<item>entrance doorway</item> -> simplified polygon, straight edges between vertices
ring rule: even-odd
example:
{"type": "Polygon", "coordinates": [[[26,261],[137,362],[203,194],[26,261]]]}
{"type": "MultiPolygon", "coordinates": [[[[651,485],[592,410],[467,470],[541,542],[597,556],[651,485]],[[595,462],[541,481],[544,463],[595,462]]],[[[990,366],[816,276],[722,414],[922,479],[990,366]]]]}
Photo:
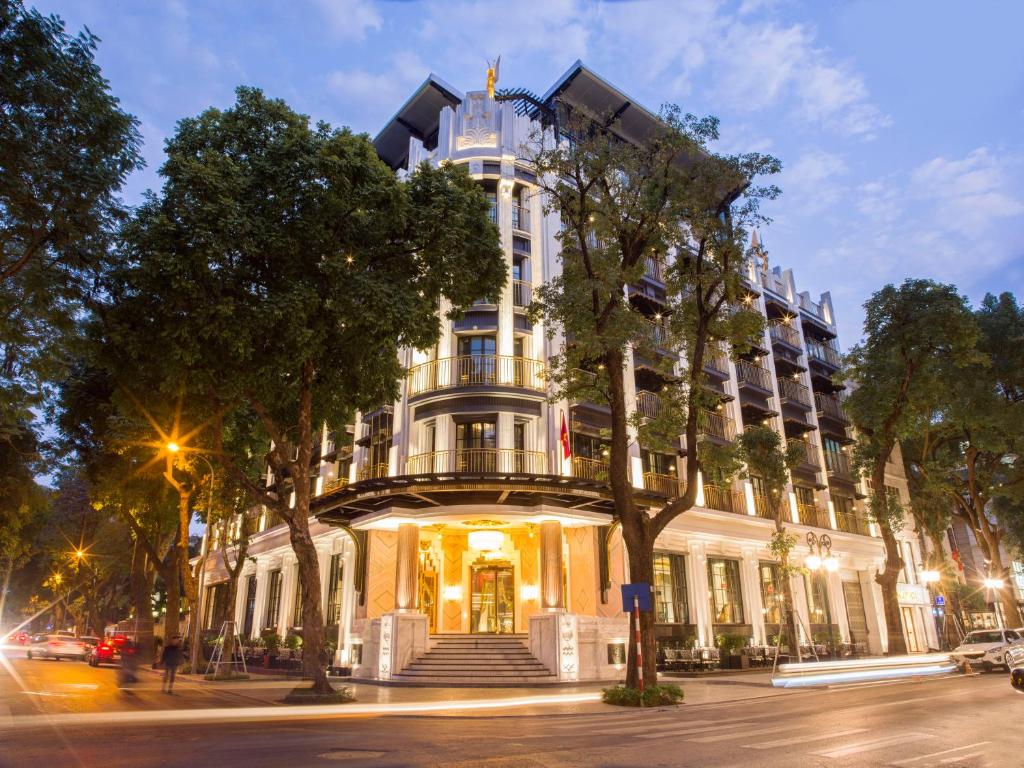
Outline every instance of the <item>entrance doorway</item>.
{"type": "Polygon", "coordinates": [[[515,611],[513,570],[511,565],[503,564],[471,565],[471,615],[470,632],[475,633],[485,633],[498,634],[515,632],[514,619],[515,611]]]}
{"type": "Polygon", "coordinates": [[[866,651],[868,630],[867,619],[860,582],[844,581],[842,584],[846,607],[850,640],[854,645],[863,643],[866,651]]]}
{"type": "Polygon", "coordinates": [[[923,651],[920,637],[917,626],[915,622],[914,609],[909,607],[901,606],[902,622],[904,626],[905,636],[908,652],[914,653],[923,651]]]}

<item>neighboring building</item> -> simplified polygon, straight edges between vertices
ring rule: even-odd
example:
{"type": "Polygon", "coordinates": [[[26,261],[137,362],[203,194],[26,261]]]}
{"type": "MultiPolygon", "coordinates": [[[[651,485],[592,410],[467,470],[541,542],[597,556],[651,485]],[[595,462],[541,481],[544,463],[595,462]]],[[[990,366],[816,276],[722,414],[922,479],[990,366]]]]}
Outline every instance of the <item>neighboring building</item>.
{"type": "MultiPolygon", "coordinates": [[[[360,415],[351,431],[324,434],[314,509],[328,624],[337,625],[338,663],[354,665],[357,676],[407,679],[495,673],[497,661],[485,662],[486,672],[459,654],[459,635],[519,635],[542,666],[533,674],[564,680],[617,677],[628,627],[618,588],[628,580],[621,536],[613,523],[602,429],[609,424],[607,410],[588,403],[549,402],[543,371],[560,342],[525,314],[534,289],[558,274],[556,214],[545,214],[535,175],[519,150],[539,128],[537,106],[564,104],[596,115],[618,110],[623,138],[642,137],[656,118],[578,63],[536,102],[495,100],[482,91],[461,94],[432,75],[419,87],[374,140],[381,157],[401,175],[423,161],[464,163],[486,192],[505,250],[510,279],[504,295],[484,298],[458,321],[442,319],[442,339],[434,350],[405,350],[408,377],[400,401],[360,415]],[[561,453],[563,422],[572,447],[569,461],[561,453]],[[408,666],[431,647],[433,660],[408,666]]],[[[813,635],[825,637],[830,619],[836,639],[878,654],[886,644],[880,593],[873,576],[884,561],[883,545],[864,515],[865,486],[853,474],[842,394],[831,381],[840,361],[831,298],[798,292],[792,271],[768,268],[767,252],[755,241],[758,256],[749,266],[749,301],[769,320],[761,345],[736,363],[721,349],[706,361],[708,380],[720,397],[719,409],[706,415],[703,430],[712,439],[730,442],[745,425],[766,423],[807,452],[784,499],[805,557],[805,533],[829,534],[840,570],[794,580],[797,608],[813,635]]],[[[778,573],[767,547],[774,527],[758,480],[720,485],[702,477],[697,507],[674,521],[658,540],[655,589],[659,640],[674,645],[712,645],[720,634],[739,634],[765,645],[779,632],[778,573]]],[[[277,525],[255,536],[235,613],[243,635],[271,628],[283,634],[297,622],[296,568],[285,528],[277,525]]],[[[685,444],[673,455],[648,451],[633,441],[630,470],[640,503],[659,508],[684,475],[685,444]]],[[[909,570],[900,586],[909,645],[916,651],[935,644],[926,591],[917,583],[918,544],[906,533],[909,570]]],[[[628,379],[637,411],[649,415],[657,409],[661,382],[650,361],[630,354],[628,379]]],[[[653,334],[665,289],[660,264],[652,260],[642,283],[631,288],[631,301],[651,317],[653,334]]],[[[887,480],[905,504],[909,498],[899,459],[887,480]]],[[[224,578],[214,558],[209,582],[224,578]]]]}
{"type": "Polygon", "coordinates": [[[962,629],[966,631],[977,628],[993,628],[1003,625],[1002,607],[992,591],[983,587],[986,578],[1004,578],[1011,586],[1018,607],[1024,615],[1024,562],[1013,558],[1004,545],[1000,543],[1000,560],[1006,565],[1007,573],[1001,574],[993,571],[973,529],[963,518],[954,515],[947,531],[945,554],[954,562],[959,583],[968,587],[964,595],[971,596],[961,602],[959,619],[963,624],[962,629]]]}

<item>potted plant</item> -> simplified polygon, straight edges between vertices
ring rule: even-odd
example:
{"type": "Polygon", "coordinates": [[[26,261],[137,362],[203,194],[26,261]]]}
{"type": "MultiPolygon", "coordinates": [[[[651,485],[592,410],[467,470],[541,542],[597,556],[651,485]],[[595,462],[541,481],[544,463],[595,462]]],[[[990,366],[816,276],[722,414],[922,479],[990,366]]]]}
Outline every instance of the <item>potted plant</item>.
{"type": "Polygon", "coordinates": [[[721,667],[732,669],[740,669],[749,667],[749,658],[742,654],[742,649],[747,643],[747,638],[743,635],[731,633],[722,633],[716,637],[716,643],[721,655],[721,667]]]}
{"type": "Polygon", "coordinates": [[[263,660],[264,668],[270,668],[276,660],[280,649],[281,641],[275,630],[265,630],[262,636],[262,643],[264,651],[263,660]]]}

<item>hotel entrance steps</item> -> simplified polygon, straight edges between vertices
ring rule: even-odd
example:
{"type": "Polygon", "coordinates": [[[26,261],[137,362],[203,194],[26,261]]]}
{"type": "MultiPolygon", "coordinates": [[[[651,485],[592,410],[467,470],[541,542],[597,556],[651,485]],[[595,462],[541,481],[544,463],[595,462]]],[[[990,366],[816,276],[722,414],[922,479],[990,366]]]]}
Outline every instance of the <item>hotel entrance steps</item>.
{"type": "Polygon", "coordinates": [[[429,650],[392,677],[396,683],[467,686],[526,686],[556,683],[558,678],[530,653],[526,645],[529,636],[523,634],[493,635],[434,635],[429,638],[429,650]]]}

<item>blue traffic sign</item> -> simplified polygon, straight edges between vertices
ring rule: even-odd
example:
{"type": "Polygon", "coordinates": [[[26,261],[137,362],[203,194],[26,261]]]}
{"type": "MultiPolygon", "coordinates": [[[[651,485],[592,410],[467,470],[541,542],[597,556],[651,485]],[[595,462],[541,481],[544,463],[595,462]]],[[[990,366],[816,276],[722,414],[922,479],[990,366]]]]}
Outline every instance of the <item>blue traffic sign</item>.
{"type": "Polygon", "coordinates": [[[940,606],[945,606],[945,597],[942,595],[936,595],[934,601],[935,599],[935,605],[940,606]]]}
{"type": "Polygon", "coordinates": [[[648,611],[652,610],[652,590],[650,585],[646,583],[622,584],[621,587],[624,612],[630,612],[634,610],[634,598],[636,598],[639,605],[639,609],[643,611],[648,611]]]}

